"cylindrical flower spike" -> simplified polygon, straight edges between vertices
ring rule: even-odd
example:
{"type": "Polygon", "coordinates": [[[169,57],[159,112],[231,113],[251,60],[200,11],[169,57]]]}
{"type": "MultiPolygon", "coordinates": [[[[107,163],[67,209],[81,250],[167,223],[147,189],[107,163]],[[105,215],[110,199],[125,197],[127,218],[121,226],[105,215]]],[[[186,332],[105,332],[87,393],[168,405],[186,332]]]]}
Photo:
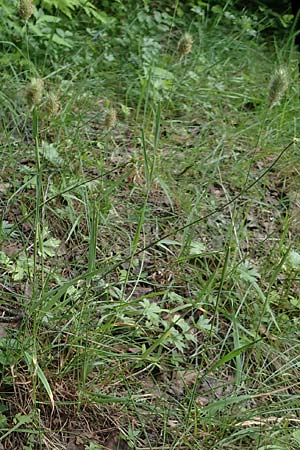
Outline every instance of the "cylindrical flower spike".
{"type": "Polygon", "coordinates": [[[178,44],[178,51],[180,60],[191,52],[193,44],[193,40],[192,36],[188,33],[185,33],[181,38],[178,44]]]}
{"type": "Polygon", "coordinates": [[[111,129],[115,127],[117,120],[117,114],[115,109],[114,108],[110,108],[106,115],[105,122],[105,127],[109,129],[111,129]]]}
{"type": "Polygon", "coordinates": [[[41,103],[43,94],[44,83],[42,79],[38,78],[33,78],[29,83],[26,88],[25,95],[28,105],[32,107],[41,103]]]}
{"type": "Polygon", "coordinates": [[[33,15],[34,10],[34,6],[32,0],[20,0],[18,13],[20,17],[26,21],[33,15]]]}
{"type": "Polygon", "coordinates": [[[56,115],[60,110],[61,107],[58,95],[57,94],[52,92],[47,96],[45,104],[46,113],[56,115]]]}
{"type": "Polygon", "coordinates": [[[288,78],[288,74],[287,70],[283,67],[277,69],[271,79],[269,85],[268,103],[270,107],[274,106],[277,102],[278,103],[283,96],[288,87],[289,82],[288,78]]]}

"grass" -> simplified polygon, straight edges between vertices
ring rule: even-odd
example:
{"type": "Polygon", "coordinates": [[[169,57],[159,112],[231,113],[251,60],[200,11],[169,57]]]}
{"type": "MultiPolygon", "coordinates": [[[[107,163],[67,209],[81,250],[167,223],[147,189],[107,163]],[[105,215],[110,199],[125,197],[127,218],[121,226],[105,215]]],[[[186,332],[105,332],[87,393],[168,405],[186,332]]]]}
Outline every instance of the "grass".
{"type": "MultiPolygon", "coordinates": [[[[300,260],[298,224],[299,220],[298,91],[297,54],[287,36],[275,46],[258,33],[260,25],[250,14],[247,28],[234,27],[222,11],[202,16],[186,14],[181,18],[166,11],[148,12],[140,7],[119,25],[103,49],[83,32],[72,48],[58,55],[50,46],[41,66],[31,53],[29,38],[27,52],[31,59],[22,69],[13,62],[3,76],[1,120],[1,216],[0,387],[0,449],[190,449],[298,449],[300,445],[299,424],[299,282],[300,260]],[[270,78],[280,66],[288,73],[288,88],[276,104],[269,106],[270,78]],[[44,79],[43,101],[30,108],[23,97],[32,76],[44,79]],[[186,31],[194,38],[190,54],[178,55],[178,42],[186,31]],[[51,91],[57,106],[49,112],[47,94],[51,91]]],[[[113,25],[107,24],[100,32],[107,36],[113,25]]],[[[245,16],[232,12],[235,22],[245,16]]],[[[88,30],[92,37],[98,30],[88,30]]]]}

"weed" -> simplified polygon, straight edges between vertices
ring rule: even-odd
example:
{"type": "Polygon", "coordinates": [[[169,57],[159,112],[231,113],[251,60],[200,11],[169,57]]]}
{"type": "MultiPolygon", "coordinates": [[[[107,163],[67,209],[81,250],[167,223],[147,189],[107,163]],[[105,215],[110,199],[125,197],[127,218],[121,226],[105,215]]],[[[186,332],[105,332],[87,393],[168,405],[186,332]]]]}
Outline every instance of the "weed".
{"type": "Polygon", "coordinates": [[[213,5],[173,2],[149,3],[102,2],[102,10],[77,0],[69,2],[44,2],[40,5],[21,4],[18,17],[16,7],[5,3],[0,24],[4,66],[1,93],[0,269],[1,273],[0,328],[0,446],[6,449],[140,449],[224,449],[254,448],[259,450],[299,448],[299,287],[300,253],[297,226],[299,213],[298,108],[295,53],[290,46],[291,37],[275,48],[262,34],[271,23],[271,12],[266,15],[236,10],[229,1],[213,5]]]}

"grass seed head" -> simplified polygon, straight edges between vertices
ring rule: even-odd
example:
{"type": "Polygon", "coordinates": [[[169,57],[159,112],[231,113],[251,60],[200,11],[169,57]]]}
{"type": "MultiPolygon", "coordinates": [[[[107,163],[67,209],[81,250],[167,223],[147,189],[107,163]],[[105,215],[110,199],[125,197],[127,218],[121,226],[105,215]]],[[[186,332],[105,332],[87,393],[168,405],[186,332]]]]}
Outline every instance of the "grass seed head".
{"type": "Polygon", "coordinates": [[[283,96],[288,87],[289,82],[287,70],[283,67],[282,67],[278,69],[277,69],[273,75],[270,81],[269,88],[268,102],[270,107],[274,106],[277,102],[278,103],[283,96]]]}
{"type": "Polygon", "coordinates": [[[44,83],[42,79],[38,78],[34,78],[27,84],[25,95],[28,105],[32,107],[41,103],[43,94],[44,83]]]}
{"type": "Polygon", "coordinates": [[[51,115],[55,115],[59,112],[61,107],[58,95],[55,93],[50,93],[47,97],[45,105],[46,112],[51,115]]]}
{"type": "Polygon", "coordinates": [[[115,109],[114,108],[110,108],[107,113],[106,115],[105,122],[105,127],[109,129],[114,128],[116,124],[117,120],[117,114],[115,109]]]}
{"type": "Polygon", "coordinates": [[[34,10],[34,6],[32,0],[20,0],[18,13],[20,17],[26,21],[33,15],[34,10]]]}
{"type": "Polygon", "coordinates": [[[180,59],[180,60],[191,52],[193,44],[193,40],[191,35],[189,33],[185,33],[181,38],[178,44],[178,51],[180,59]]]}

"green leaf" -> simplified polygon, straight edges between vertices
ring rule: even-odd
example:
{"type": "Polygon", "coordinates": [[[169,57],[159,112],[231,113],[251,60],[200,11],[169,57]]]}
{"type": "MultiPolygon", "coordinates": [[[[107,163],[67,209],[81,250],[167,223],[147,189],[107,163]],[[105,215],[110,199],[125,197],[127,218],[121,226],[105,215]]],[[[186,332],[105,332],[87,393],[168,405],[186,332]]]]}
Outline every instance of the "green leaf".
{"type": "Polygon", "coordinates": [[[153,302],[151,302],[147,299],[144,299],[141,303],[143,307],[144,308],[143,313],[152,324],[157,325],[158,325],[161,320],[161,314],[163,310],[160,307],[160,306],[153,302]]]}
{"type": "Polygon", "coordinates": [[[183,304],[185,301],[185,299],[180,295],[174,292],[170,292],[168,293],[168,297],[170,301],[170,302],[178,304],[183,304]]]}
{"type": "Polygon", "coordinates": [[[219,5],[214,5],[211,9],[211,11],[215,14],[219,15],[223,15],[223,8],[219,5]]]}
{"type": "Polygon", "coordinates": [[[231,351],[225,355],[218,361],[213,365],[212,371],[220,367],[226,363],[226,362],[230,361],[246,351],[247,349],[251,347],[255,344],[261,340],[256,340],[256,341],[246,344],[231,351]]]}
{"type": "Polygon", "coordinates": [[[28,424],[32,422],[32,417],[28,415],[22,415],[21,413],[17,413],[14,418],[13,421],[15,424],[18,424],[18,426],[22,426],[28,424]]]}
{"type": "Polygon", "coordinates": [[[22,281],[24,277],[25,271],[23,266],[17,262],[17,263],[14,267],[14,269],[12,277],[14,281],[22,281]]]}
{"type": "Polygon", "coordinates": [[[101,448],[100,445],[94,442],[90,442],[88,446],[86,444],[85,449],[86,450],[101,450],[102,446],[101,448]]]}
{"type": "Polygon", "coordinates": [[[206,246],[200,241],[192,241],[190,247],[190,255],[197,255],[201,254],[206,251],[206,246]]]}
{"type": "Polygon", "coordinates": [[[212,326],[209,319],[203,315],[201,315],[198,320],[196,324],[196,326],[199,330],[206,331],[211,331],[212,326]]]}
{"type": "Polygon", "coordinates": [[[292,433],[293,438],[300,444],[300,429],[295,429],[292,433]]]}
{"type": "Polygon", "coordinates": [[[52,257],[56,256],[57,252],[57,250],[61,242],[60,240],[52,237],[43,242],[42,248],[42,252],[40,251],[39,250],[39,255],[42,256],[47,256],[52,257]]]}
{"type": "Polygon", "coordinates": [[[72,42],[68,39],[68,40],[63,38],[59,36],[55,33],[52,37],[52,41],[59,45],[64,46],[69,48],[73,48],[72,42]]]}
{"type": "Polygon", "coordinates": [[[295,298],[291,298],[290,301],[291,305],[299,309],[300,309],[300,299],[295,298]]]}
{"type": "Polygon", "coordinates": [[[80,0],[42,0],[42,5],[45,9],[52,10],[52,8],[55,8],[59,10],[71,19],[72,17],[72,11],[77,7],[80,5],[80,0]]]}
{"type": "Polygon", "coordinates": [[[8,425],[7,419],[5,415],[1,413],[0,414],[0,428],[2,429],[7,427],[8,425]]]}
{"type": "Polygon", "coordinates": [[[257,281],[260,277],[260,275],[256,268],[248,261],[243,262],[238,268],[239,275],[240,279],[250,283],[251,284],[257,281]]]}
{"type": "Polygon", "coordinates": [[[186,347],[186,343],[183,335],[177,330],[173,328],[167,340],[167,342],[171,342],[180,352],[183,352],[184,351],[186,347]]]}
{"type": "Polygon", "coordinates": [[[28,27],[30,31],[30,33],[36,37],[41,37],[45,36],[45,33],[36,25],[30,22],[28,23],[28,27]]]}
{"type": "Polygon", "coordinates": [[[181,317],[180,316],[179,314],[175,314],[172,320],[173,320],[174,323],[176,323],[176,325],[180,327],[183,333],[183,334],[188,333],[191,328],[189,324],[181,317]]]}
{"type": "Polygon", "coordinates": [[[37,19],[36,24],[39,24],[44,22],[49,23],[58,23],[62,20],[60,19],[62,18],[56,17],[52,15],[43,14],[37,19]]]}
{"type": "Polygon", "coordinates": [[[37,362],[36,357],[34,357],[27,352],[25,352],[25,358],[28,365],[30,369],[34,371],[39,379],[43,385],[48,395],[53,408],[54,408],[54,399],[52,391],[47,379],[43,371],[37,362]]]}
{"type": "Polygon", "coordinates": [[[96,7],[90,2],[89,2],[81,4],[84,11],[89,17],[93,17],[101,23],[105,25],[106,25],[113,22],[114,19],[103,12],[98,11],[96,7]]]}
{"type": "Polygon", "coordinates": [[[299,270],[300,268],[300,255],[297,251],[293,250],[291,250],[288,255],[287,259],[287,263],[289,263],[289,264],[293,270],[299,270]]]}
{"type": "Polygon", "coordinates": [[[14,281],[19,281],[23,280],[26,274],[30,272],[30,270],[34,265],[34,261],[32,257],[29,257],[24,253],[23,252],[19,254],[18,258],[15,263],[9,271],[9,272],[13,274],[12,276],[14,281]]]}
{"type": "Polygon", "coordinates": [[[169,90],[173,85],[173,81],[175,78],[174,74],[167,70],[159,67],[153,67],[151,73],[151,80],[153,84],[153,86],[157,88],[157,89],[161,88],[169,90]]]}
{"type": "Polygon", "coordinates": [[[51,143],[43,142],[40,148],[39,147],[39,151],[43,157],[51,163],[56,166],[61,166],[63,162],[63,160],[59,155],[58,151],[55,145],[51,143]]]}
{"type": "Polygon", "coordinates": [[[2,251],[0,251],[0,266],[5,267],[3,268],[7,268],[10,264],[10,260],[8,256],[2,251]]]}

